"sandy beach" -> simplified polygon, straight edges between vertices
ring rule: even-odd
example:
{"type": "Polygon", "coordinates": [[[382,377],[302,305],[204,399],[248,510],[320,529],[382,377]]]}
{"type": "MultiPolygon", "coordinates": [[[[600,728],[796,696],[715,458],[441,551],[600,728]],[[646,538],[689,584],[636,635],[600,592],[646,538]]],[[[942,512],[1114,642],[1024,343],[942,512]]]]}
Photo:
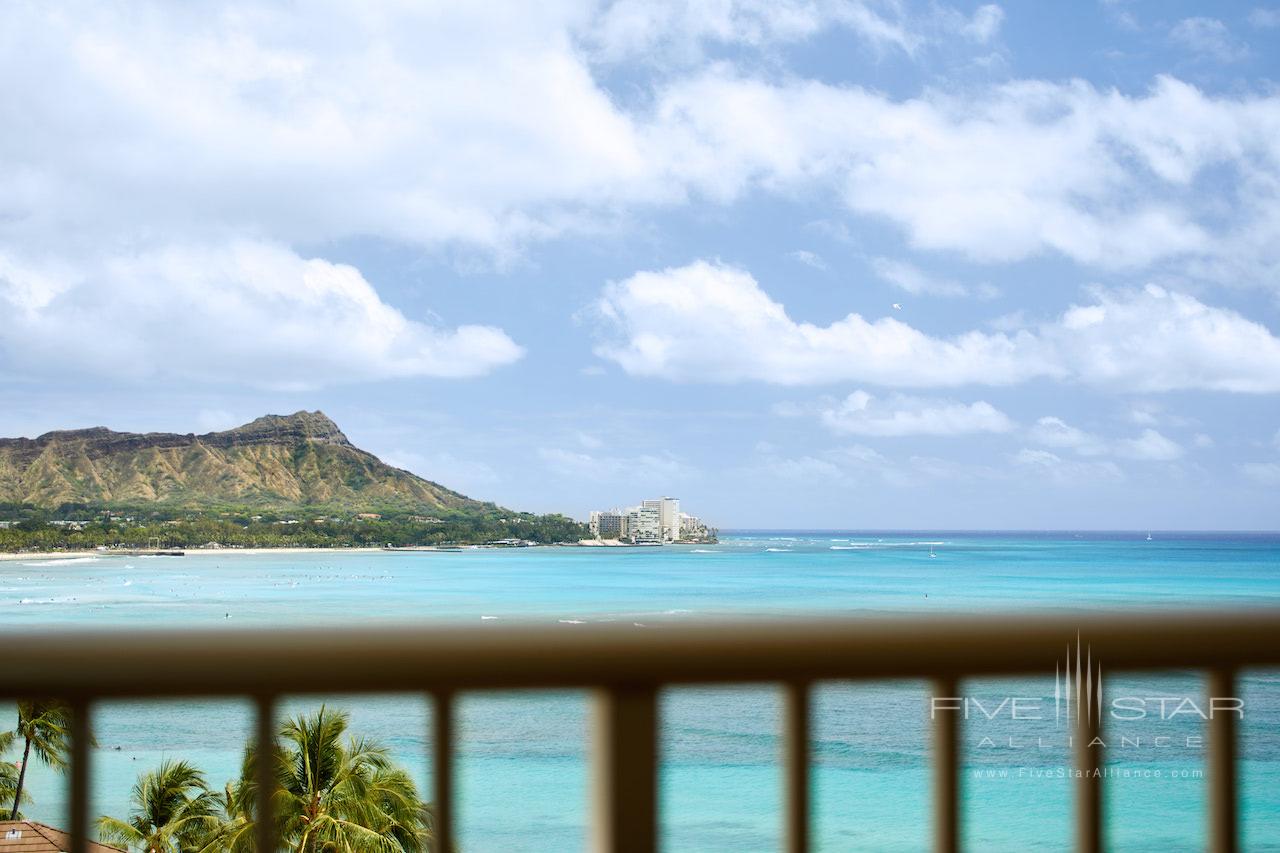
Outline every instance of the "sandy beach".
{"type": "MultiPolygon", "coordinates": [[[[346,553],[383,552],[383,548],[376,546],[366,547],[314,548],[302,547],[256,548],[183,549],[185,556],[224,556],[238,554],[251,555],[313,553],[346,553]]],[[[0,562],[18,560],[49,559],[63,559],[93,557],[125,557],[134,556],[123,550],[100,551],[94,550],[82,550],[78,551],[64,551],[9,553],[0,553],[0,562]]],[[[424,548],[416,550],[434,550],[424,548]]]]}

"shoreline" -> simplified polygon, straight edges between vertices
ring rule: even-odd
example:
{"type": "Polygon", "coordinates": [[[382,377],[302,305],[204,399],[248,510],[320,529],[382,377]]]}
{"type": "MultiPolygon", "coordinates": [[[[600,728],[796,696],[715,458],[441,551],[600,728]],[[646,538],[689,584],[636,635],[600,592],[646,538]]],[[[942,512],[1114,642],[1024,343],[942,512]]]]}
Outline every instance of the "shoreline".
{"type": "MultiPolygon", "coordinates": [[[[182,549],[185,556],[197,556],[238,554],[257,555],[277,553],[350,553],[381,552],[386,550],[380,546],[323,548],[292,546],[276,547],[203,549],[182,549]]],[[[123,550],[105,551],[90,550],[66,551],[12,552],[0,553],[0,562],[33,559],[77,559],[89,557],[134,557],[123,550]]]]}
{"type": "MultiPolygon", "coordinates": [[[[412,546],[389,548],[382,546],[314,547],[295,546],[232,548],[172,548],[183,551],[184,557],[243,555],[363,553],[456,553],[461,550],[517,550],[506,546],[477,544],[454,546],[412,546]]],[[[92,550],[69,550],[14,552],[0,552],[0,563],[20,560],[79,559],[94,557],[132,557],[123,548],[104,551],[92,550]]],[[[551,543],[523,546],[520,550],[527,548],[659,548],[655,545],[638,545],[610,540],[581,540],[574,542],[551,543]]],[[[679,542],[660,547],[709,544],[714,543],[679,542]]]]}

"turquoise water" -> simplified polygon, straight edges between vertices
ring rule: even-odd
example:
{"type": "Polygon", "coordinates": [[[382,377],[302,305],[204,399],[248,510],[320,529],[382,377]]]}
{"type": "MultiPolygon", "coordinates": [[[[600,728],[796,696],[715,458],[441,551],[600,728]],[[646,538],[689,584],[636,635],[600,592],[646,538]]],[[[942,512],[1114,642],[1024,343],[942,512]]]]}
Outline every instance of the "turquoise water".
{"type": "MultiPolygon", "coordinates": [[[[1280,606],[1280,536],[1235,534],[1004,534],[821,532],[735,534],[716,546],[633,549],[548,548],[424,553],[199,554],[180,559],[115,557],[0,561],[0,617],[5,631],[191,626],[228,630],[252,626],[437,622],[480,626],[513,621],[576,625],[601,621],[633,622],[658,631],[664,623],[734,617],[1056,611],[1200,606],[1280,606]]],[[[586,849],[588,708],[582,694],[561,692],[465,696],[459,713],[461,845],[464,851],[553,851],[586,849]]],[[[741,851],[778,849],[781,786],[777,757],[778,696],[769,688],[672,689],[663,698],[662,818],[666,850],[741,851]]],[[[925,685],[905,682],[822,686],[815,697],[815,814],[820,850],[926,850],[928,791],[925,685]]],[[[1053,722],[971,721],[965,728],[965,833],[972,850],[1068,849],[1071,783],[1055,774],[1069,762],[1062,732],[1053,722]]],[[[104,703],[96,716],[95,811],[123,816],[134,777],[166,756],[195,760],[218,788],[234,774],[252,720],[241,702],[104,703]]],[[[1197,723],[1185,718],[1116,726],[1116,733],[1143,738],[1143,746],[1108,753],[1116,778],[1107,784],[1110,843],[1120,850],[1190,850],[1202,848],[1204,798],[1197,723]],[[1171,746],[1151,746],[1154,735],[1169,736],[1171,746]]],[[[1247,849],[1280,851],[1280,676],[1260,671],[1244,679],[1243,804],[1247,849]]],[[[335,698],[330,702],[351,710],[355,729],[385,741],[426,786],[429,706],[418,697],[335,698]]],[[[1113,678],[1107,688],[1130,696],[1199,696],[1203,685],[1191,672],[1113,678]]],[[[994,708],[1005,695],[1053,700],[1052,661],[1046,661],[1046,678],[971,683],[963,691],[994,708]]],[[[32,771],[30,816],[61,825],[65,780],[39,766],[32,771]]]]}

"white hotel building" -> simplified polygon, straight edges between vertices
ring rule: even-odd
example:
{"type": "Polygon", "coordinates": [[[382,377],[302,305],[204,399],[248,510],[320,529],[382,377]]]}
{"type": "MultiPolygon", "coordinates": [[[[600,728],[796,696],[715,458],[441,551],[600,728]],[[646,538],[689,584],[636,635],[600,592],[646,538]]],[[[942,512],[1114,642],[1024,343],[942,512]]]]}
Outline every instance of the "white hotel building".
{"type": "Polygon", "coordinates": [[[629,539],[636,544],[661,544],[680,541],[687,534],[700,526],[696,519],[681,513],[679,500],[670,496],[656,499],[644,500],[640,505],[621,510],[593,511],[590,516],[590,529],[593,536],[600,540],[629,539]],[[696,528],[690,526],[689,521],[695,522],[696,528]]]}

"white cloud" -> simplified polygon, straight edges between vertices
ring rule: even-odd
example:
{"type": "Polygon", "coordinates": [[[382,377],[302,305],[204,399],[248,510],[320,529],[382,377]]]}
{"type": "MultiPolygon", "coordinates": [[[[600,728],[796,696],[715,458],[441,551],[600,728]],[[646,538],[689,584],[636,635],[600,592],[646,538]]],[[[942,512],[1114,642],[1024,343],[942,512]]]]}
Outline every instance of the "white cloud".
{"type": "Polygon", "coordinates": [[[449,452],[422,453],[409,450],[398,449],[378,454],[387,464],[410,471],[426,479],[439,483],[472,497],[482,494],[502,480],[497,471],[487,463],[461,458],[449,452]]]}
{"type": "Polygon", "coordinates": [[[1239,469],[1248,479],[1265,486],[1280,486],[1280,463],[1268,462],[1251,462],[1238,465],[1239,469]]]}
{"type": "Polygon", "coordinates": [[[1165,405],[1159,402],[1151,400],[1140,400],[1132,403],[1125,416],[1129,422],[1142,426],[1154,426],[1164,425],[1181,428],[1188,428],[1197,426],[1199,422],[1194,418],[1181,415],[1168,411],[1165,405]]]}
{"type": "Polygon", "coordinates": [[[755,380],[785,384],[812,384],[855,379],[889,385],[955,385],[973,383],[1007,384],[1049,372],[1049,366],[1019,357],[1016,338],[972,333],[950,340],[934,339],[891,317],[869,322],[856,313],[826,327],[792,321],[783,306],[771,300],[747,272],[723,265],[699,261],[684,267],[636,274],[624,281],[608,284],[595,307],[606,337],[596,351],[636,375],[662,376],[673,380],[729,382],[755,380]]]}
{"type": "MultiPolygon", "coordinates": [[[[943,38],[995,39],[1003,13],[990,4],[961,21],[944,5],[916,15],[899,4],[828,0],[736,0],[714,4],[524,4],[382,5],[336,1],[318,15],[290,5],[88,4],[71,13],[51,4],[6,4],[0,32],[0,163],[0,251],[5,301],[25,311],[76,318],[65,302],[131,302],[130,287],[113,267],[121,257],[156,258],[188,254],[235,255],[237,239],[282,247],[326,264],[300,248],[358,237],[508,257],[529,242],[608,229],[634,212],[704,200],[729,202],[757,191],[789,195],[834,192],[847,210],[897,223],[917,249],[954,250],[971,259],[1001,263],[1051,251],[1099,268],[1130,268],[1172,259],[1196,275],[1244,283],[1279,281],[1280,96],[1215,97],[1167,76],[1139,96],[1098,89],[1084,82],[1014,81],[1000,86],[926,91],[910,99],[783,74],[746,76],[729,61],[639,75],[626,97],[606,89],[599,57],[622,43],[665,50],[689,27],[697,40],[768,47],[839,26],[887,49],[911,53],[943,38]],[[1200,184],[1210,174],[1215,186],[1208,199],[1200,184]]],[[[448,332],[409,322],[389,344],[353,343],[350,363],[295,357],[284,383],[299,376],[471,375],[515,356],[496,330],[448,332]]],[[[863,339],[845,355],[959,356],[961,366],[941,383],[1008,382],[1057,370],[1011,362],[1007,350],[1029,355],[1012,338],[975,334],[943,342],[891,321],[869,323],[854,316],[832,328],[809,327],[816,362],[843,336],[863,339]]],[[[207,305],[228,322],[239,308],[247,328],[280,306],[280,295],[261,283],[197,298],[182,281],[159,278],[163,264],[150,266],[145,312],[159,327],[191,325],[178,312],[207,305]]],[[[893,381],[903,370],[870,369],[865,381],[893,381]]],[[[178,364],[185,377],[204,373],[201,364],[178,364]]],[[[922,384],[913,365],[906,384],[922,384]]],[[[211,345],[208,365],[224,349],[211,345]]]]}
{"type": "Polygon", "coordinates": [[[1146,426],[1155,426],[1159,421],[1159,415],[1161,410],[1158,405],[1143,401],[1133,405],[1129,411],[1128,418],[1133,423],[1146,426]]]}
{"type": "Polygon", "coordinates": [[[1013,456],[1013,462],[1022,469],[1033,472],[1058,485],[1092,485],[1101,482],[1117,482],[1125,479],[1123,471],[1114,463],[1109,461],[1087,461],[1064,459],[1049,451],[1028,449],[1023,449],[1013,456]]]}
{"type": "Polygon", "coordinates": [[[1181,45],[1202,56],[1224,62],[1234,62],[1246,58],[1249,54],[1248,47],[1233,36],[1227,26],[1221,20],[1205,17],[1190,17],[1179,21],[1170,31],[1170,39],[1177,44],[1181,45]]]}
{"type": "Polygon", "coordinates": [[[796,250],[789,253],[789,256],[800,263],[818,270],[827,271],[829,267],[822,257],[813,252],[806,250],[796,250]]]}
{"type": "MultiPolygon", "coordinates": [[[[680,151],[674,174],[714,197],[732,199],[749,187],[834,186],[849,209],[886,218],[902,226],[917,249],[956,250],[979,261],[1010,261],[1052,251],[1093,266],[1122,269],[1180,257],[1226,259],[1243,255],[1264,268],[1277,262],[1277,252],[1249,234],[1257,226],[1276,237],[1274,185],[1280,173],[1272,142],[1280,128],[1280,98],[1215,99],[1176,79],[1161,76],[1147,95],[1134,97],[1096,89],[1081,81],[1059,84],[1020,80],[973,95],[929,91],[916,100],[896,102],[864,89],[793,80],[780,84],[740,77],[722,68],[673,83],[662,95],[657,111],[669,151],[680,151]],[[1236,215],[1225,217],[1196,187],[1196,177],[1218,168],[1236,215]]],[[[1269,282],[1254,269],[1254,284],[1269,282]]]]}
{"type": "Polygon", "coordinates": [[[1029,432],[1029,437],[1034,443],[1044,446],[1070,449],[1081,455],[1090,456],[1102,455],[1108,452],[1105,442],[1097,436],[1074,427],[1057,417],[1047,416],[1039,419],[1029,432]]]}
{"type": "Polygon", "coordinates": [[[880,400],[860,389],[850,394],[835,407],[825,409],[821,414],[821,420],[832,432],[870,436],[953,435],[972,433],[1002,433],[1011,431],[1015,424],[1004,414],[983,400],[968,405],[952,401],[923,399],[897,395],[880,400]]]}
{"type": "Polygon", "coordinates": [[[658,376],[677,381],[737,382],[756,381],[793,385],[854,381],[894,386],[1010,385],[1036,378],[1050,378],[1132,392],[1156,392],[1187,389],[1264,393],[1280,392],[1280,341],[1265,327],[1227,309],[1207,306],[1194,298],[1152,286],[1138,291],[1094,292],[1092,304],[1072,307],[1055,320],[1008,332],[972,331],[948,338],[934,337],[891,317],[869,320],[855,313],[825,326],[792,320],[784,306],[772,300],[748,272],[724,264],[699,261],[683,267],[641,273],[607,285],[594,307],[602,338],[595,351],[635,375],[658,376]]]}
{"type": "Polygon", "coordinates": [[[1116,453],[1127,458],[1149,461],[1171,461],[1182,457],[1185,451],[1180,445],[1153,429],[1145,429],[1138,437],[1119,441],[1116,445],[1116,453]]]}
{"type": "Polygon", "coordinates": [[[689,476],[695,470],[681,460],[669,454],[645,453],[620,457],[607,454],[600,455],[554,447],[546,447],[538,449],[538,456],[552,472],[558,475],[575,479],[595,481],[616,481],[662,484],[668,484],[689,476]]]}
{"type": "Polygon", "coordinates": [[[872,269],[879,278],[912,295],[964,296],[969,292],[965,286],[955,281],[930,275],[910,263],[881,257],[871,259],[872,269]]]}
{"type": "Polygon", "coordinates": [[[1213,447],[1216,444],[1211,436],[1203,433],[1196,433],[1193,438],[1193,443],[1195,447],[1205,449],[1213,447]]]}
{"type": "Polygon", "coordinates": [[[803,454],[796,456],[787,456],[780,453],[778,448],[765,442],[755,448],[762,459],[748,470],[752,475],[793,482],[823,482],[838,485],[850,485],[868,481],[875,481],[894,486],[908,486],[913,482],[910,473],[877,451],[864,445],[842,446],[816,454],[803,454]]]}
{"type": "Polygon", "coordinates": [[[1041,335],[1066,357],[1073,372],[1086,382],[1141,392],[1158,392],[1192,388],[1252,393],[1274,393],[1280,390],[1280,341],[1269,329],[1228,309],[1209,306],[1188,295],[1149,285],[1141,291],[1124,294],[1095,293],[1096,304],[1070,308],[1057,323],[1041,327],[1041,335]]]}
{"type": "MultiPolygon", "coordinates": [[[[868,3],[857,0],[721,0],[712,3],[683,0],[617,0],[606,4],[602,13],[584,27],[584,40],[599,58],[612,62],[638,59],[692,62],[702,58],[704,42],[758,47],[802,40],[832,27],[849,30],[875,49],[894,49],[913,55],[925,38],[908,22],[897,4],[868,3]]],[[[987,29],[990,14],[979,10],[972,23],[975,38],[987,29]]]]}
{"type": "Polygon", "coordinates": [[[849,480],[849,475],[844,469],[830,461],[812,456],[806,455],[798,457],[770,457],[765,459],[760,467],[762,472],[773,478],[790,481],[811,483],[816,481],[836,483],[841,483],[849,480]]]}
{"type": "Polygon", "coordinates": [[[1004,18],[1004,12],[1000,6],[993,4],[986,4],[976,9],[972,18],[962,29],[965,34],[976,41],[983,43],[991,41],[999,31],[1004,18]]]}
{"type": "MultiPolygon", "coordinates": [[[[1028,439],[1038,445],[1060,449],[1069,449],[1082,456],[1099,456],[1112,454],[1126,458],[1145,461],[1172,461],[1184,455],[1183,447],[1155,430],[1148,428],[1135,438],[1108,440],[1070,425],[1060,418],[1050,416],[1040,418],[1027,434],[1028,439]]],[[[1197,440],[1197,447],[1208,446],[1197,440]]]]}
{"type": "Polygon", "coordinates": [[[404,377],[460,377],[477,375],[517,360],[523,352],[508,336],[493,327],[468,325],[450,329],[412,320],[383,301],[354,267],[299,256],[276,245],[238,241],[228,246],[172,246],[158,251],[107,256],[71,278],[17,262],[0,252],[0,306],[7,318],[0,326],[0,344],[10,363],[36,371],[66,369],[133,380],[164,378],[234,382],[273,388],[308,388],[343,382],[404,377]]]}
{"type": "Polygon", "coordinates": [[[199,242],[231,232],[296,245],[367,234],[423,246],[464,245],[503,255],[534,239],[598,229],[633,207],[684,203],[694,194],[729,200],[751,190],[836,189],[849,209],[897,222],[919,248],[954,249],[981,260],[1012,260],[1051,250],[1099,267],[1136,266],[1161,258],[1274,253],[1277,163],[1272,144],[1280,129],[1280,97],[1214,97],[1166,76],[1141,96],[1097,89],[1086,83],[1023,81],[896,100],[860,87],[829,85],[796,77],[748,78],[725,62],[639,78],[636,98],[619,98],[601,86],[590,45],[620,45],[645,55],[687,38],[769,46],[839,26],[904,52],[953,32],[982,41],[995,37],[1003,13],[990,3],[956,25],[954,9],[939,5],[915,17],[900,4],[828,0],[728,0],[716,3],[622,1],[597,9],[582,2],[506,5],[482,2],[426,7],[335,2],[318,15],[290,6],[145,4],[134,14],[112,5],[85,7],[73,15],[47,4],[8,4],[4,10],[0,119],[10,131],[0,142],[0,239],[49,254],[68,243],[163,232],[199,242]],[[1195,179],[1214,168],[1222,197],[1266,232],[1224,244],[1221,212],[1194,189],[1195,179]]]}

